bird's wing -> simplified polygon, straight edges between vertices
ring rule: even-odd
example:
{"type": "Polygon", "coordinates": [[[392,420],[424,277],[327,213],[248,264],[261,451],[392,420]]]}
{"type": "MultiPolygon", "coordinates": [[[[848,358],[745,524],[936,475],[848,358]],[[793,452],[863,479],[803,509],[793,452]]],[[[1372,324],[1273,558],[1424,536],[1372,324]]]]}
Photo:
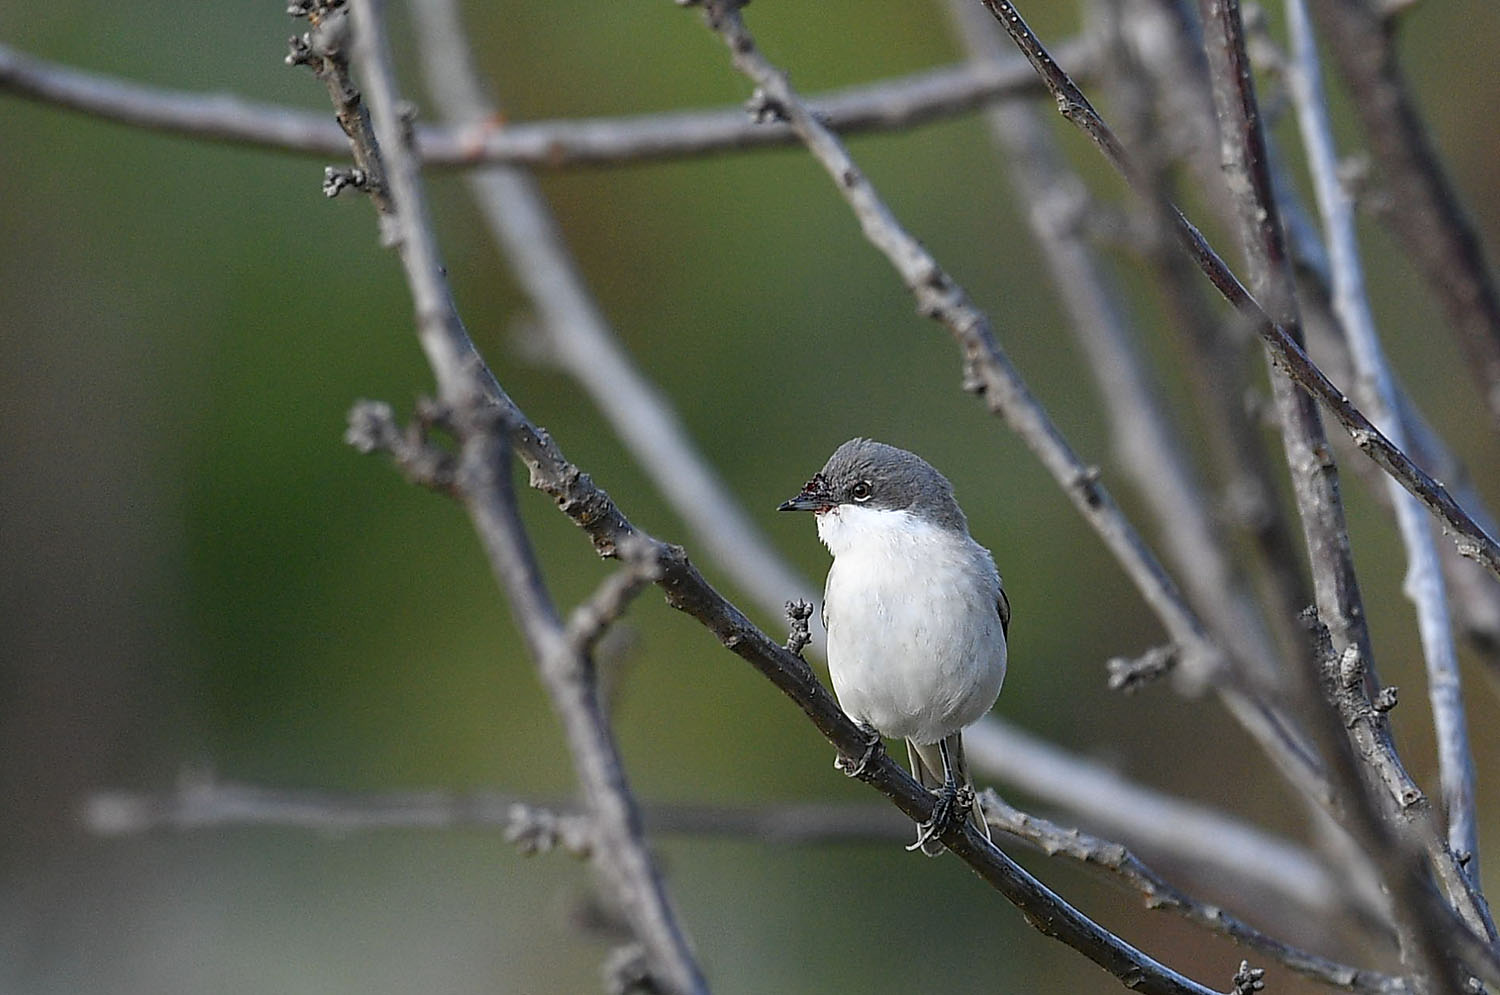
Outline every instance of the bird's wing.
{"type": "Polygon", "coordinates": [[[828,581],[832,575],[832,570],[830,567],[829,574],[829,578],[825,580],[825,585],[823,602],[821,607],[820,616],[826,633],[828,626],[828,581]]]}
{"type": "Polygon", "coordinates": [[[1011,617],[1011,607],[1007,596],[1002,586],[998,592],[997,604],[997,608],[1002,627],[1002,632],[1008,637],[1008,629],[1011,617]]]}

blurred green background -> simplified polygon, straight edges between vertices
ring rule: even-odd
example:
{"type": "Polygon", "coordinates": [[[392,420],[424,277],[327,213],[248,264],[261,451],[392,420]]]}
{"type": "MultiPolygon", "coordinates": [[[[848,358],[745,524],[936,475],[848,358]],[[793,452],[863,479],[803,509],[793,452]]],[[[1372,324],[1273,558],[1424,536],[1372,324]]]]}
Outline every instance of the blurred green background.
{"type": "MultiPolygon", "coordinates": [[[[0,821],[0,990],[25,993],[592,992],[608,942],[571,924],[589,886],[584,870],[561,856],[525,860],[494,834],[389,833],[341,838],[259,829],[97,840],[78,828],[78,803],[93,788],[169,789],[185,768],[267,785],[336,789],[491,787],[555,798],[572,789],[555,722],[461,510],[341,443],[345,412],[356,397],[386,398],[403,411],[431,388],[396,258],[378,247],[372,210],[356,196],[321,196],[322,161],[146,134],[0,95],[0,821]]],[[[1160,634],[1128,584],[1026,451],[959,388],[959,362],[943,331],[922,319],[815,164],[797,150],[545,175],[542,184],[600,302],[641,367],[671,398],[708,457],[786,556],[819,580],[827,560],[807,520],[773,512],[843,439],[863,433],[920,451],[952,477],[978,538],[994,549],[1015,607],[1011,676],[998,709],[1019,724],[1149,782],[1297,833],[1298,805],[1218,708],[1159,689],[1125,699],[1104,690],[1103,660],[1145,650],[1160,634]]],[[[889,844],[802,848],[663,837],[658,844],[689,929],[719,992],[1110,991],[1115,983],[1075,954],[1043,938],[954,860],[922,861],[889,844]]],[[[831,769],[831,752],[794,708],[700,628],[647,593],[628,617],[638,639],[618,704],[619,733],[640,796],[649,801],[875,800],[831,769]]],[[[854,153],[898,214],[994,318],[1003,344],[1085,459],[1098,462],[1128,508],[1095,401],[977,116],[898,135],[855,139],[854,153]]],[[[467,11],[482,63],[514,120],[734,104],[749,91],[697,14],[666,2],[505,1],[467,11]]],[[[0,7],[0,40],[33,54],[145,82],[326,110],[321,86],[281,62],[292,23],[277,4],[82,3],[0,7]]],[[[458,176],[431,178],[440,233],[464,318],[513,398],[648,531],[681,542],[688,537],[578,388],[519,348],[527,307],[486,238],[458,176]]],[[[1500,244],[1500,75],[1488,71],[1500,8],[1470,0],[1418,6],[1401,33],[1412,77],[1453,175],[1489,245],[1500,244]]],[[[956,58],[941,5],[900,0],[759,0],[747,15],[763,46],[805,92],[948,62],[956,58]]],[[[1401,374],[1492,495],[1500,494],[1496,444],[1438,312],[1381,229],[1367,227],[1375,301],[1401,374]]],[[[1429,787],[1435,779],[1418,654],[1394,536],[1360,483],[1347,486],[1382,674],[1408,691],[1396,720],[1406,756],[1429,787]]],[[[1068,868],[1022,853],[1023,861],[1105,923],[1193,976],[1224,986],[1241,955],[1068,868]]],[[[537,494],[525,507],[555,595],[571,605],[607,574],[581,536],[537,494]]],[[[1471,662],[1466,669],[1477,760],[1492,773],[1499,740],[1495,688],[1471,662]]],[[[1077,30],[1072,6],[1033,4],[1033,26],[1054,41],[1077,30]]],[[[1499,839],[1500,796],[1482,783],[1485,843],[1499,839]]]]}

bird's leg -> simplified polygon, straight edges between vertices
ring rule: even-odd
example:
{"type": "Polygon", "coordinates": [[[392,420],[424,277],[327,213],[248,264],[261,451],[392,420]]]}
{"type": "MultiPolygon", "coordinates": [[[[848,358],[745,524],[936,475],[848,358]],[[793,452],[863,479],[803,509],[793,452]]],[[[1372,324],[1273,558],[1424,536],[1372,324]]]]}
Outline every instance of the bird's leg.
{"type": "Polygon", "coordinates": [[[964,783],[958,783],[955,769],[951,760],[946,740],[939,743],[940,753],[943,762],[945,779],[944,791],[952,793],[958,814],[966,813],[975,807],[976,799],[972,786],[966,779],[964,783]]]}
{"type": "Polygon", "coordinates": [[[917,825],[918,833],[917,840],[906,849],[910,851],[920,848],[946,831],[956,818],[961,820],[973,804],[973,792],[967,785],[960,785],[957,781],[950,758],[946,740],[939,740],[938,745],[943,767],[944,781],[942,786],[934,792],[936,799],[930,819],[917,825]]]}
{"type": "Polygon", "coordinates": [[[859,757],[851,758],[841,753],[835,759],[834,767],[849,777],[859,778],[864,775],[869,765],[878,755],[883,748],[882,737],[869,723],[860,722],[860,729],[865,738],[865,746],[859,757]]]}

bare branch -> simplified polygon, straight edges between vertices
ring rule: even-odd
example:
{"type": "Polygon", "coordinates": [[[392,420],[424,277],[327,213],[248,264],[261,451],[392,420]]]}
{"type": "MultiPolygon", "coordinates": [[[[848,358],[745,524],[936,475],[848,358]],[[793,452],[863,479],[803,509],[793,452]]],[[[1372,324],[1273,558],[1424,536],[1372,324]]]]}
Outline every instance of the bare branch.
{"type": "Polygon", "coordinates": [[[811,643],[810,620],[814,614],[814,604],[807,600],[794,600],[786,602],[786,614],[791,626],[785,647],[790,653],[800,656],[805,648],[811,643]]]}
{"type": "MultiPolygon", "coordinates": [[[[473,829],[506,831],[535,820],[516,811],[547,812],[557,821],[583,815],[576,802],[489,791],[459,792],[440,790],[368,792],[338,792],[259,787],[188,774],[172,790],[160,792],[99,791],[86,798],[80,815],[86,829],[102,836],[125,836],[164,831],[183,832],[253,827],[293,828],[334,835],[390,831],[473,829]]],[[[1236,892],[1273,888],[1284,916],[1287,903],[1306,909],[1310,917],[1328,917],[1340,897],[1338,884],[1309,852],[1217,813],[1127,783],[1116,772],[1086,766],[1080,773],[1064,752],[1020,734],[983,737],[986,748],[1005,747],[1036,775],[1017,787],[1031,795],[1081,811],[1086,820],[1136,840],[1197,876],[1196,863],[1208,864],[1201,877],[1233,881],[1236,892]],[[1077,772],[1082,784],[1068,781],[1077,772]]],[[[644,820],[653,833],[743,839],[778,845],[806,845],[834,841],[907,842],[909,822],[887,806],[824,803],[735,806],[654,803],[643,808],[644,820]]]]}
{"type": "Polygon", "coordinates": [[[289,53],[284,60],[289,66],[307,66],[327,90],[340,131],[347,136],[347,146],[355,161],[355,169],[346,173],[332,171],[325,175],[324,196],[334,197],[344,186],[353,185],[371,196],[376,205],[382,233],[382,244],[390,244],[396,236],[393,227],[394,209],[389,199],[387,182],[370,116],[350,75],[346,49],[349,42],[347,19],[341,10],[310,4],[291,4],[287,12],[309,19],[310,31],[289,40],[289,53]]]}
{"type": "Polygon", "coordinates": [[[1142,182],[1155,196],[1135,198],[1136,251],[1144,250],[1146,268],[1158,286],[1157,298],[1174,325],[1190,360],[1188,370],[1206,441],[1222,482],[1217,511],[1248,546],[1250,568],[1264,617],[1282,661],[1302,658],[1306,642],[1295,618],[1314,599],[1300,566],[1299,545],[1278,497],[1278,487],[1256,418],[1246,401],[1254,389],[1249,358],[1250,330],[1236,314],[1226,318],[1212,306],[1192,262],[1174,243],[1171,220],[1165,208],[1177,186],[1173,170],[1180,159],[1192,171],[1193,185],[1206,193],[1207,202],[1224,212],[1223,175],[1214,143],[1216,124],[1196,19],[1189,16],[1189,5],[1175,0],[1128,0],[1095,8],[1107,19],[1105,33],[1109,40],[1106,80],[1142,172],[1142,182]]]}
{"type": "MultiPolygon", "coordinates": [[[[1357,244],[1353,206],[1342,185],[1321,80],[1321,68],[1304,0],[1285,0],[1292,50],[1288,80],[1327,238],[1334,295],[1334,307],[1359,375],[1362,406],[1397,445],[1407,447],[1395,385],[1369,308],[1357,244]]],[[[1405,591],[1416,607],[1438,745],[1440,772],[1447,818],[1449,848],[1470,858],[1459,862],[1473,889],[1478,890],[1477,830],[1475,814],[1475,774],[1468,740],[1455,647],[1450,626],[1444,579],[1430,525],[1416,500],[1389,479],[1387,483],[1408,560],[1405,591]]]]}
{"type": "Polygon", "coordinates": [[[1251,967],[1248,961],[1242,960],[1232,980],[1232,989],[1233,995],[1253,995],[1257,992],[1264,990],[1265,986],[1263,979],[1265,972],[1264,968],[1251,967]]]}
{"type": "MultiPolygon", "coordinates": [[[[1270,348],[1271,361],[1325,406],[1347,431],[1357,447],[1417,497],[1447,527],[1460,551],[1500,577],[1500,545],[1464,511],[1449,492],[1389,441],[1310,360],[1288,331],[1272,320],[1214,250],[1174,204],[1162,204],[1177,237],[1220,293],[1245,316],[1270,348]]],[[[1063,115],[1080,127],[1140,195],[1150,197],[1158,196],[1086,98],[1026,25],[1010,0],[982,0],[1032,63],[1053,94],[1063,115]]]]}
{"type": "MultiPolygon", "coordinates": [[[[415,303],[419,332],[462,445],[456,483],[558,711],[593,822],[594,858],[648,956],[652,976],[668,989],[685,995],[707,991],[707,985],[687,943],[645,843],[640,820],[587,660],[578,647],[590,638],[591,620],[578,626],[571,641],[544,587],[516,508],[509,477],[509,446],[499,429],[510,427],[504,407],[483,407],[495,382],[485,375],[451,301],[409,139],[401,116],[379,0],[355,0],[340,35],[352,28],[354,49],[358,53],[375,134],[350,130],[357,158],[383,165],[389,201],[376,203],[389,218],[387,231],[397,244],[415,303]]],[[[364,104],[346,81],[337,99],[364,104]]],[[[342,52],[334,45],[321,54],[329,62],[342,63],[342,52]]],[[[343,22],[342,7],[322,9],[328,21],[343,22]]]]}
{"type": "Polygon", "coordinates": [[[633,566],[611,578],[599,596],[565,629],[547,595],[520,519],[510,481],[510,453],[495,409],[474,407],[458,415],[456,425],[463,442],[458,488],[540,669],[559,716],[591,812],[594,865],[602,871],[633,930],[647,952],[652,973],[670,992],[707,993],[707,984],[686,940],[645,841],[640,815],[599,696],[591,662],[581,649],[602,631],[605,616],[620,609],[647,569],[633,566]]]}
{"type": "MultiPolygon", "coordinates": [[[[461,167],[510,163],[543,169],[606,165],[792,145],[798,138],[785,126],[755,123],[736,107],[615,118],[501,123],[497,117],[470,121],[461,126],[419,126],[414,129],[421,160],[428,166],[461,167]]],[[[0,90],[135,127],[181,135],[322,156],[342,156],[349,151],[347,136],[323,114],[249,101],[232,95],[190,93],[153,87],[48,62],[0,45],[0,90]]],[[[1001,96],[1043,92],[1024,62],[1014,57],[994,64],[946,67],[879,82],[832,91],[814,100],[816,111],[832,128],[848,133],[902,129],[971,111],[1001,96]]],[[[1060,46],[1071,63],[1085,68],[1094,61],[1091,50],[1081,41],[1060,46]]]]}
{"type": "MultiPolygon", "coordinates": [[[[1500,582],[1483,565],[1462,556],[1452,544],[1437,542],[1437,547],[1453,611],[1452,623],[1490,670],[1500,674],[1500,582]]],[[[1408,451],[1434,478],[1442,480],[1468,512],[1489,534],[1500,534],[1494,515],[1476,486],[1471,473],[1424,417],[1394,370],[1389,371],[1408,451]]],[[[1323,364],[1336,381],[1354,381],[1354,365],[1341,324],[1334,315],[1329,268],[1310,259],[1294,228],[1288,228],[1288,236],[1296,245],[1300,281],[1309,319],[1305,327],[1313,350],[1324,353],[1323,364]]],[[[1365,481],[1374,497],[1395,516],[1386,474],[1369,461],[1351,461],[1345,465],[1365,481]]]]}
{"type": "MultiPolygon", "coordinates": [[[[295,828],[336,835],[389,831],[479,829],[530,834],[527,826],[588,819],[575,802],[539,799],[502,792],[456,792],[437,790],[354,793],[277,789],[186,776],[174,790],[158,793],[103,791],[87,797],[80,817],[88,830],[103,836],[123,836],[162,831],[191,831],[245,827],[295,828]]],[[[910,836],[908,821],[887,805],[851,804],[733,806],[657,804],[643,808],[644,819],[653,833],[743,839],[778,845],[806,845],[834,841],[905,842],[910,836]]]]}
{"type": "MultiPolygon", "coordinates": [[[[1255,670],[1244,678],[1264,689],[1274,684],[1274,652],[1264,626],[1233,567],[1206,498],[1179,437],[1170,424],[1140,354],[1138,341],[1116,292],[1081,230],[1087,196],[1081,179],[1067,167],[1059,150],[1029,103],[1009,99],[987,111],[990,134],[1009,159],[1011,179],[1074,332],[1080,342],[1109,415],[1118,464],[1150,508],[1166,550],[1196,609],[1212,623],[1217,639],[1235,648],[1234,660],[1255,670]]],[[[957,38],[971,57],[983,63],[1000,57],[1007,43],[983,8],[970,0],[950,0],[948,7],[957,38]]],[[[1168,657],[1156,656],[1152,674],[1165,673],[1168,657]]]]}
{"type": "MultiPolygon", "coordinates": [[[[972,765],[1027,795],[1074,814],[1076,819],[1126,840],[1194,880],[1254,902],[1257,895],[1280,916],[1321,923],[1349,915],[1349,901],[1365,922],[1379,922],[1386,916],[1374,884],[1341,880],[1307,850],[1219,812],[1132,783],[1117,770],[1083,759],[991,717],[968,730],[966,746],[972,765]]],[[[104,835],[262,825],[290,827],[337,834],[396,829],[505,828],[513,805],[529,805],[566,815],[578,813],[576,803],[489,792],[408,791],[355,794],[263,788],[188,776],[173,791],[156,794],[109,791],[95,793],[86,802],[82,817],[89,830],[104,835]]],[[[907,841],[910,824],[887,808],[867,805],[797,804],[745,807],[654,804],[642,810],[653,833],[747,837],[770,843],[805,844],[836,840],[907,841]]]]}
{"type": "Polygon", "coordinates": [[[427,432],[436,413],[434,405],[429,401],[419,402],[418,417],[404,430],[399,428],[392,407],[384,402],[361,400],[354,404],[348,414],[345,442],[363,454],[378,452],[389,455],[409,481],[448,495],[456,494],[456,461],[451,453],[429,442],[427,432]]]}
{"type": "MultiPolygon", "coordinates": [[[[1296,296],[1272,184],[1270,167],[1235,0],[1200,0],[1210,81],[1219,120],[1221,158],[1247,261],[1252,287],[1274,321],[1302,348],[1302,338],[1296,296]]],[[[1290,378],[1273,366],[1270,372],[1286,457],[1308,552],[1319,614],[1339,649],[1354,645],[1366,660],[1370,659],[1370,644],[1339,487],[1339,480],[1314,398],[1295,387],[1290,378]]],[[[1310,722],[1323,699],[1313,679],[1301,669],[1294,669],[1310,722]]],[[[1392,753],[1387,768],[1394,779],[1388,789],[1397,794],[1408,789],[1410,781],[1392,753]]],[[[1362,784],[1345,785],[1339,791],[1360,793],[1362,784]]]]}
{"type": "Polygon", "coordinates": [[[1409,991],[1404,979],[1345,965],[1298,948],[1265,933],[1220,908],[1200,902],[1171,885],[1125,847],[1017,810],[1003,801],[995,792],[986,790],[981,797],[986,820],[993,827],[1032,844],[1051,856],[1062,856],[1081,863],[1106,870],[1117,883],[1141,893],[1148,908],[1173,912],[1192,922],[1278,960],[1295,971],[1329,986],[1370,995],[1392,995],[1409,991]]]}
{"type": "Polygon", "coordinates": [[[506,811],[505,838],[523,854],[529,856],[558,849],[571,856],[585,859],[594,856],[596,848],[592,821],[588,816],[560,814],[553,810],[515,802],[506,811]]]}
{"type": "MultiPolygon", "coordinates": [[[[1399,475],[1404,485],[1429,479],[1375,430],[1317,370],[1283,328],[1270,319],[1176,207],[1163,205],[1182,241],[1216,286],[1256,325],[1278,365],[1324,401],[1347,428],[1359,428],[1351,434],[1357,444],[1390,471],[1389,457],[1414,472],[1399,475]]],[[[1311,728],[1330,757],[1344,767],[1339,780],[1346,790],[1354,788],[1351,823],[1366,853],[1381,862],[1389,883],[1397,893],[1401,914],[1415,916],[1424,928],[1407,931],[1422,942],[1425,963],[1449,969],[1453,963],[1432,947],[1446,931],[1440,922],[1451,921],[1447,908],[1436,905],[1438,898],[1425,883],[1422,866],[1390,842],[1384,822],[1364,800],[1362,779],[1347,772],[1347,743],[1343,735],[1335,735],[1325,722],[1315,721],[1311,728]]],[[[1065,115],[1084,130],[1117,169],[1145,197],[1153,194],[1108,127],[1031,31],[1009,0],[983,0],[1049,85],[1065,115]]],[[[1500,977],[1500,960],[1493,949],[1461,927],[1454,930],[1454,949],[1461,949],[1488,978],[1500,977]]],[[[1422,486],[1411,489],[1430,507],[1453,503],[1447,492],[1422,486]]],[[[1310,702],[1317,696],[1305,690],[1302,696],[1310,702]]],[[[1455,504],[1451,507],[1460,516],[1468,518],[1455,504]]],[[[1492,571],[1496,565],[1486,556],[1492,571]]],[[[1248,73],[1242,78],[1248,86],[1248,73]]]]}
{"type": "Polygon", "coordinates": [[[1422,273],[1446,312],[1491,417],[1500,423],[1500,297],[1481,241],[1449,181],[1408,88],[1397,57],[1387,11],[1367,0],[1318,0],[1312,6],[1343,75],[1389,195],[1389,209],[1383,213],[1394,228],[1414,267],[1422,273]]]}
{"type": "Polygon", "coordinates": [[[1312,923],[1347,914],[1351,905],[1367,922],[1382,922],[1389,916],[1374,876],[1350,878],[1332,874],[1322,861],[1300,847],[1219,812],[1129,781],[1115,769],[1072,755],[1009,724],[990,718],[965,731],[965,750],[973,767],[1036,799],[1073,814],[1073,818],[1190,872],[1199,882],[1220,886],[1235,894],[1266,894],[1267,902],[1287,913],[1294,906],[1312,923]]]}
{"type": "Polygon", "coordinates": [[[1152,647],[1136,658],[1115,657],[1106,661],[1107,681],[1109,690],[1131,692],[1139,690],[1164,676],[1176,665],[1177,649],[1172,645],[1152,647]]]}
{"type": "Polygon", "coordinates": [[[590,598],[575,608],[566,625],[565,634],[570,644],[581,654],[589,654],[606,631],[623,613],[644,588],[660,579],[660,569],[649,543],[630,541],[617,548],[617,555],[625,566],[607,578],[590,598]]]}
{"type": "MultiPolygon", "coordinates": [[[[1443,564],[1450,585],[1459,623],[1469,644],[1476,650],[1494,675],[1500,676],[1500,583],[1477,563],[1462,557],[1450,545],[1442,544],[1443,564]]],[[[1493,514],[1487,507],[1468,470],[1415,407],[1407,393],[1403,390],[1400,395],[1402,419],[1414,452],[1436,477],[1447,481],[1461,501],[1491,534],[1500,532],[1493,514]]]]}
{"type": "MultiPolygon", "coordinates": [[[[1283,238],[1237,0],[1199,0],[1228,185],[1241,218],[1241,228],[1253,289],[1266,304],[1271,320],[1300,348],[1300,322],[1289,260],[1283,238]]],[[[1306,669],[1294,668],[1291,676],[1312,731],[1334,775],[1342,798],[1344,823],[1369,857],[1376,862],[1395,899],[1393,904],[1404,955],[1425,984],[1452,991],[1468,983],[1468,973],[1455,961],[1444,939],[1451,917],[1439,914],[1427,868],[1416,849],[1394,834],[1384,819],[1385,806],[1371,796],[1348,741],[1322,700],[1323,689],[1339,686],[1327,673],[1320,682],[1306,669]]],[[[1333,632],[1334,647],[1368,663],[1370,647],[1336,475],[1312,396],[1294,389],[1289,379],[1272,371],[1289,467],[1309,549],[1320,614],[1333,632]]],[[[1361,743],[1365,756],[1379,755],[1387,789],[1400,791],[1407,778],[1378,721],[1357,724],[1354,731],[1370,732],[1375,744],[1361,743]]],[[[1344,680],[1341,686],[1351,694],[1366,683],[1344,680]]]]}
{"type": "MultiPolygon", "coordinates": [[[[1389,786],[1399,785],[1405,775],[1389,740],[1386,713],[1396,706],[1395,688],[1385,688],[1372,699],[1366,661],[1355,645],[1337,652],[1317,617],[1305,618],[1319,656],[1323,659],[1327,691],[1343,726],[1350,731],[1361,761],[1376,772],[1377,780],[1389,786]]],[[[1433,831],[1430,807],[1422,792],[1413,783],[1395,798],[1395,813],[1400,825],[1422,845],[1442,881],[1451,903],[1476,936],[1492,937],[1493,921],[1484,897],[1472,886],[1458,858],[1446,844],[1445,835],[1433,831]]]]}

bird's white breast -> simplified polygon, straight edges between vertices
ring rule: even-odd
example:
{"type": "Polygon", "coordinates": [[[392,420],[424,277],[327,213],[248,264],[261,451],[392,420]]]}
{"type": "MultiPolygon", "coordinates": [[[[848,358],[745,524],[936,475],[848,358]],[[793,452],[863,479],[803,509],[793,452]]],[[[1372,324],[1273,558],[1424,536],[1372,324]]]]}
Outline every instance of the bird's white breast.
{"type": "Polygon", "coordinates": [[[993,706],[1005,675],[1007,648],[997,608],[1001,583],[989,552],[962,531],[941,527],[908,513],[846,504],[817,515],[818,535],[835,557],[824,589],[830,675],[842,707],[858,720],[867,722],[884,734],[930,744],[973,723],[993,706]]]}

